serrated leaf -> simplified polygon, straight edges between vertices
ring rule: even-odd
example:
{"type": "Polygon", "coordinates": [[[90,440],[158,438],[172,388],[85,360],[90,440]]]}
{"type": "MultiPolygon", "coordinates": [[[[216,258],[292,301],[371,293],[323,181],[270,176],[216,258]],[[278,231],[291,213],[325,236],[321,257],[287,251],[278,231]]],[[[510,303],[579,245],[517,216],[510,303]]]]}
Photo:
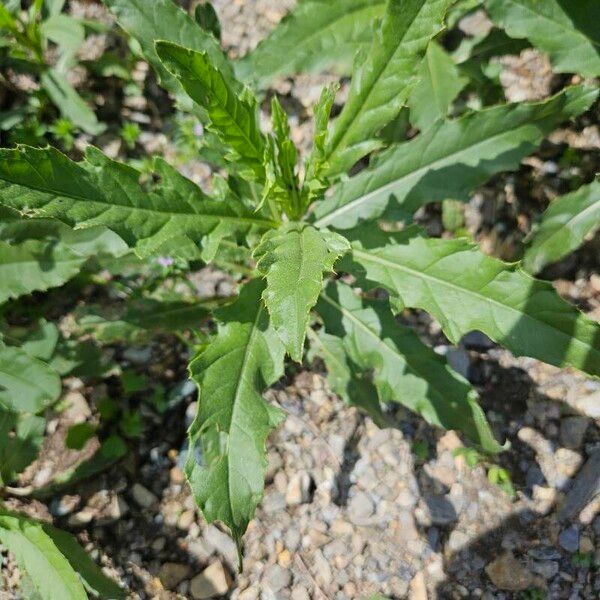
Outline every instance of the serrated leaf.
{"type": "Polygon", "coordinates": [[[426,310],[438,320],[444,332],[454,344],[464,335],[477,329],[510,350],[514,355],[532,357],[559,367],[572,366],[593,375],[600,375],[600,324],[588,318],[559,296],[550,283],[534,279],[515,266],[483,254],[475,245],[463,239],[428,239],[418,235],[411,229],[402,234],[382,236],[366,240],[365,245],[355,241],[351,257],[360,267],[351,269],[360,277],[365,277],[371,286],[381,285],[392,294],[399,297],[407,307],[426,310]]]}
{"type": "Polygon", "coordinates": [[[344,350],[354,364],[364,372],[371,372],[381,403],[396,402],[419,414],[430,424],[447,429],[458,429],[488,452],[500,452],[502,448],[495,439],[482,410],[477,403],[477,395],[466,380],[450,369],[444,360],[423,343],[411,329],[396,323],[388,302],[361,299],[350,287],[338,281],[330,284],[322,295],[317,308],[327,331],[342,340],[344,350]]]}
{"type": "Polygon", "coordinates": [[[70,84],[64,75],[56,69],[47,69],[42,74],[40,78],[40,83],[48,95],[63,117],[69,120],[83,131],[92,135],[98,135],[106,129],[105,125],[99,122],[94,111],[70,84]]]}
{"type": "Polygon", "coordinates": [[[284,347],[269,321],[268,314],[261,300],[265,284],[260,280],[252,280],[241,289],[239,298],[234,303],[215,312],[215,317],[219,325],[219,334],[190,364],[191,375],[199,387],[199,410],[189,433],[190,440],[186,471],[195,499],[208,521],[220,520],[228,526],[240,548],[241,539],[263,494],[264,478],[267,464],[265,446],[267,435],[282,422],[283,412],[263,401],[262,394],[266,387],[277,381],[283,374],[284,347]]]}
{"type": "Polygon", "coordinates": [[[155,163],[155,174],[159,180],[157,184],[140,185],[140,172],[128,166],[111,160],[94,148],[89,148],[84,162],[76,163],[54,149],[21,148],[0,150],[0,203],[30,214],[53,217],[79,229],[104,225],[116,233],[142,257],[160,253],[168,246],[170,254],[176,256],[179,248],[186,251],[185,258],[189,258],[190,247],[201,248],[204,259],[211,260],[221,239],[228,236],[241,241],[247,235],[269,229],[274,223],[253,212],[232,194],[225,200],[216,200],[205,195],[201,189],[159,158],[155,163]]]}
{"type": "Polygon", "coordinates": [[[326,152],[331,176],[346,172],[361,158],[380,145],[374,137],[384,126],[395,118],[405,103],[415,81],[416,71],[430,39],[441,30],[446,10],[453,0],[388,0],[381,27],[376,31],[370,50],[356,60],[348,98],[342,112],[333,125],[326,152]]]}
{"type": "Polygon", "coordinates": [[[157,39],[169,41],[200,52],[207,52],[212,62],[229,81],[233,83],[233,68],[215,38],[201,27],[172,0],[153,0],[150,5],[146,0],[103,0],[104,4],[114,13],[120,26],[139,42],[145,57],[159,75],[161,85],[174,94],[182,94],[181,87],[175,78],[167,71],[158,57],[154,44],[157,39]]]}
{"type": "Polygon", "coordinates": [[[14,556],[20,568],[27,573],[33,582],[42,600],[54,600],[58,598],[66,600],[87,600],[85,589],[77,574],[68,561],[61,553],[50,537],[44,530],[43,525],[39,522],[0,507],[0,541],[14,556]]]}
{"type": "Polygon", "coordinates": [[[598,35],[598,23],[600,23],[600,3],[594,0],[487,0],[487,6],[491,19],[512,37],[529,39],[534,46],[549,54],[555,71],[561,73],[580,73],[587,77],[600,76],[600,39],[598,35]]]}
{"type": "Polygon", "coordinates": [[[433,40],[428,46],[424,58],[418,71],[419,80],[408,97],[408,104],[410,108],[410,119],[412,124],[422,130],[426,129],[439,119],[446,117],[452,103],[468,81],[460,72],[452,59],[444,49],[433,40]]]}
{"type": "Polygon", "coordinates": [[[133,344],[137,344],[146,342],[158,333],[171,333],[199,327],[203,321],[207,319],[215,302],[205,302],[161,301],[149,298],[141,298],[128,301],[123,306],[115,307],[86,306],[76,313],[77,325],[85,332],[92,333],[96,339],[104,343],[113,343],[119,341],[123,341],[133,344]]]}
{"type": "Polygon", "coordinates": [[[458,119],[438,122],[414,139],[392,147],[380,155],[371,167],[337,186],[332,196],[315,206],[316,225],[347,229],[354,227],[361,221],[381,217],[393,219],[405,219],[425,203],[447,199],[467,200],[469,193],[495,173],[517,167],[521,159],[531,153],[546,135],[562,122],[587,110],[598,96],[598,89],[574,86],[543,102],[503,105],[468,114],[458,119]]]}
{"type": "Polygon", "coordinates": [[[265,148],[265,141],[258,124],[258,109],[256,99],[251,96],[248,90],[239,95],[234,86],[230,84],[225,76],[214,66],[206,52],[197,52],[166,41],[157,41],[156,51],[163,64],[178,80],[191,99],[206,110],[210,122],[209,127],[232,152],[231,162],[240,162],[260,181],[264,180],[265,175],[263,163],[265,148]]]}
{"type": "Polygon", "coordinates": [[[0,409],[12,412],[37,414],[57,400],[61,391],[61,381],[57,373],[45,363],[29,355],[21,349],[4,345],[0,342],[0,409]]]}
{"type": "Polygon", "coordinates": [[[18,328],[11,328],[5,336],[5,341],[10,345],[17,346],[30,356],[45,361],[50,360],[56,348],[59,338],[59,331],[57,326],[53,323],[41,318],[37,323],[35,328],[22,330],[18,328]]]}
{"type": "Polygon", "coordinates": [[[543,215],[539,226],[532,238],[523,260],[524,269],[532,273],[539,272],[543,267],[559,260],[578,248],[584,241],[585,237],[596,229],[600,224],[600,179],[582,187],[553,201],[543,215]]]}
{"type": "Polygon", "coordinates": [[[301,362],[306,332],[309,322],[310,311],[315,304],[321,291],[323,283],[323,275],[331,272],[337,259],[349,250],[349,244],[345,238],[333,232],[320,231],[305,223],[288,223],[278,229],[267,232],[254,252],[254,256],[257,261],[257,270],[267,279],[267,285],[262,297],[271,317],[272,325],[282,340],[287,351],[295,362],[301,362]]]}
{"type": "Polygon", "coordinates": [[[257,47],[236,63],[236,71],[243,80],[253,82],[258,88],[267,88],[275,77],[289,75],[304,71],[318,71],[333,67],[345,74],[350,71],[352,58],[359,49],[368,45],[373,38],[373,27],[384,14],[385,1],[381,0],[311,0],[300,2],[257,47]]]}
{"type": "Polygon", "coordinates": [[[17,245],[12,245],[0,240],[0,279],[2,283],[0,290],[0,303],[28,294],[34,291],[41,291],[61,285],[77,274],[87,258],[76,253],[66,245],[52,241],[29,240],[17,245]]]}
{"type": "Polygon", "coordinates": [[[19,415],[0,408],[0,486],[10,483],[37,457],[42,444],[45,430],[45,419],[34,415],[19,415]]]}
{"type": "Polygon", "coordinates": [[[331,390],[349,405],[358,407],[365,411],[377,425],[384,427],[386,422],[380,404],[376,389],[369,377],[369,373],[364,373],[350,358],[345,350],[343,339],[326,333],[321,329],[318,334],[309,329],[309,334],[312,352],[323,359],[328,373],[328,380],[331,390]]]}

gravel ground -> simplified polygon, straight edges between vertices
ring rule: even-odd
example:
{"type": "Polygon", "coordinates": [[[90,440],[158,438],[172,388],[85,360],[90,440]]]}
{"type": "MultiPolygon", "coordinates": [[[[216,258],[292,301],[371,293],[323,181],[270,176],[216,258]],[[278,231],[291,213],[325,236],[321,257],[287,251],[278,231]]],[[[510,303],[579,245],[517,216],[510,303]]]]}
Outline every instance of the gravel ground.
{"type": "MultiPolygon", "coordinates": [[[[207,525],[196,510],[180,469],[186,449],[184,432],[195,411],[194,388],[185,387],[185,350],[168,337],[147,346],[116,354],[119,364],[149,374],[153,384],[183,385],[171,409],[162,416],[143,405],[147,433],[119,467],[46,503],[12,501],[12,505],[74,532],[107,572],[128,586],[132,598],[332,599],[349,600],[381,594],[389,598],[576,599],[600,598],[600,498],[587,496],[581,490],[597,488],[600,470],[600,383],[570,370],[558,370],[530,359],[516,359],[480,335],[467,336],[459,348],[449,348],[435,323],[422,316],[412,316],[417,329],[476,386],[496,434],[512,445],[498,460],[511,473],[514,496],[490,481],[487,462],[469,466],[458,435],[433,429],[403,410],[393,416],[398,427],[380,431],[367,417],[344,406],[328,389],[320,365],[291,374],[267,395],[290,415],[268,443],[269,467],[265,497],[245,538],[244,574],[238,574],[234,542],[216,525],[207,525]]],[[[505,219],[511,225],[529,217],[526,206],[545,203],[557,187],[548,164],[557,160],[551,148],[530,160],[520,173],[497,180],[473,196],[467,212],[467,223],[487,249],[513,258],[515,241],[496,226],[505,219]]],[[[92,388],[73,378],[66,382],[69,408],[51,422],[43,457],[25,473],[21,485],[40,484],[84,457],[80,452],[64,453],[64,437],[69,425],[92,418],[96,402],[111,391],[104,384],[92,388]]],[[[287,0],[216,0],[214,4],[223,22],[223,43],[234,56],[252,48],[294,3],[287,0]]],[[[600,278],[592,273],[599,257],[595,240],[578,253],[578,263],[567,260],[554,269],[559,291],[596,318],[600,318],[600,278]]],[[[545,97],[551,92],[551,83],[543,57],[526,50],[520,57],[505,60],[503,84],[512,99],[545,97]]],[[[295,107],[294,136],[303,149],[310,142],[310,109],[328,75],[279,80],[275,87],[288,107],[295,107]]],[[[590,170],[598,167],[598,125],[583,123],[580,128],[559,130],[553,134],[556,147],[564,141],[591,152],[590,170]]],[[[214,270],[205,270],[192,278],[206,295],[232,289],[230,281],[214,270]]],[[[2,570],[8,592],[0,592],[0,598],[17,598],[18,571],[7,556],[2,570]]],[[[146,133],[144,145],[170,154],[165,136],[146,133]]],[[[195,162],[184,169],[198,181],[206,180],[207,166],[195,162]]],[[[130,98],[128,110],[144,115],[148,105],[130,98]]]]}

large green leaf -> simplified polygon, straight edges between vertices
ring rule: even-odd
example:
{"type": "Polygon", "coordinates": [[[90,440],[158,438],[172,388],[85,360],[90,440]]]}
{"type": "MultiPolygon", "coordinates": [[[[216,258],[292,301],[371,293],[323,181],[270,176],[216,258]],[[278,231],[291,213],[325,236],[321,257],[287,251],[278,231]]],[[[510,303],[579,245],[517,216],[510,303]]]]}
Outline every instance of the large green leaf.
{"type": "Polygon", "coordinates": [[[0,541],[15,557],[20,568],[29,576],[42,599],[47,600],[87,600],[86,589],[94,596],[109,600],[119,600],[125,597],[125,592],[105,575],[86,553],[73,536],[50,525],[10,511],[0,507],[0,541]]]}
{"type": "Polygon", "coordinates": [[[425,418],[430,424],[449,429],[460,429],[474,442],[491,452],[499,452],[502,448],[496,441],[477,402],[477,395],[467,381],[451,370],[442,358],[421,342],[412,330],[395,322],[388,301],[370,301],[361,299],[350,287],[340,282],[332,282],[321,297],[316,309],[323,320],[326,331],[342,340],[344,350],[353,364],[364,373],[372,372],[374,382],[381,402],[398,402],[425,418]]]}
{"type": "Polygon", "coordinates": [[[574,72],[589,77],[600,76],[600,3],[596,0],[487,0],[487,6],[490,16],[498,26],[504,28],[511,37],[529,39],[531,43],[550,55],[554,70],[561,73],[574,72]]]}
{"type": "Polygon", "coordinates": [[[408,99],[411,123],[421,130],[425,130],[439,119],[445,118],[453,101],[466,84],[468,80],[460,74],[459,70],[450,56],[437,42],[433,41],[428,45],[425,55],[418,72],[419,81],[413,89],[408,99]]]}
{"type": "Polygon", "coordinates": [[[13,554],[20,568],[28,574],[42,600],[88,600],[83,584],[69,562],[61,553],[49,535],[45,532],[42,524],[25,516],[10,512],[0,506],[0,543],[13,554]]]}
{"type": "Polygon", "coordinates": [[[208,115],[210,128],[231,151],[231,161],[240,163],[262,181],[265,175],[263,163],[265,148],[265,141],[260,131],[258,120],[258,109],[256,100],[248,90],[244,90],[243,95],[238,94],[234,86],[229,83],[224,75],[214,66],[206,52],[197,52],[169,42],[158,41],[156,45],[158,55],[165,66],[179,81],[192,100],[204,108],[208,115]]]}
{"type": "Polygon", "coordinates": [[[414,139],[393,147],[381,154],[371,167],[337,186],[332,196],[315,206],[316,225],[344,229],[351,228],[361,221],[381,217],[396,219],[406,218],[425,203],[448,199],[467,200],[469,193],[495,173],[517,167],[521,159],[531,153],[546,135],[562,122],[587,110],[598,96],[598,89],[574,86],[544,102],[503,105],[468,114],[458,119],[438,122],[414,139]]]}
{"type": "Polygon", "coordinates": [[[163,253],[193,258],[196,247],[203,249],[203,257],[210,261],[221,239],[227,236],[240,240],[250,233],[264,231],[275,224],[247,208],[233,194],[220,201],[205,195],[199,187],[181,175],[160,158],[155,161],[155,173],[159,180],[156,184],[141,185],[139,172],[129,166],[110,160],[94,147],[87,150],[86,161],[75,163],[56,150],[20,147],[0,150],[0,203],[24,212],[56,218],[70,225],[82,228],[104,225],[119,235],[142,257],[163,253]]]}
{"type": "Polygon", "coordinates": [[[210,308],[214,306],[214,302],[205,302],[161,301],[150,298],[141,298],[128,301],[121,306],[102,307],[98,306],[87,306],[78,311],[76,315],[78,327],[84,331],[91,333],[100,341],[106,343],[113,343],[117,341],[124,341],[135,344],[145,342],[158,333],[170,333],[198,327],[210,314],[210,308]]]}
{"type": "Polygon", "coordinates": [[[388,0],[385,14],[380,29],[376,31],[370,49],[356,60],[348,98],[341,114],[334,123],[327,147],[330,175],[345,173],[361,158],[379,145],[374,136],[399,113],[406,101],[415,81],[416,71],[430,39],[441,30],[445,13],[452,0],[388,0]]]}
{"type": "Polygon", "coordinates": [[[0,485],[4,485],[13,481],[38,455],[43,439],[45,428],[45,419],[34,415],[19,415],[0,408],[0,485]]]}
{"type": "Polygon", "coordinates": [[[37,414],[57,400],[61,391],[61,381],[57,373],[45,363],[29,355],[19,348],[6,346],[0,342],[0,409],[18,413],[30,413],[37,414]]]}
{"type": "Polygon", "coordinates": [[[279,335],[292,359],[298,362],[302,361],[303,347],[309,320],[310,311],[315,304],[321,291],[323,283],[323,275],[332,271],[334,264],[339,257],[349,250],[349,242],[338,234],[326,231],[320,231],[305,223],[289,223],[276,230],[271,230],[264,235],[259,246],[255,250],[254,255],[257,260],[257,269],[267,279],[267,286],[263,294],[263,299],[270,314],[272,325],[279,335]]]}
{"type": "Polygon", "coordinates": [[[545,265],[558,261],[579,247],[583,242],[586,236],[596,229],[600,224],[600,179],[582,187],[553,201],[543,215],[541,222],[532,239],[530,245],[525,254],[523,262],[525,269],[533,273],[540,271],[545,265]]]}
{"type": "Polygon", "coordinates": [[[360,235],[365,241],[356,241],[351,258],[358,263],[351,270],[374,286],[381,285],[408,307],[426,310],[438,320],[448,338],[456,344],[467,332],[479,330],[518,356],[529,356],[557,366],[573,366],[594,375],[600,375],[600,325],[588,318],[560,297],[550,283],[533,279],[517,267],[483,254],[475,245],[464,239],[428,239],[419,235],[411,228],[400,235],[360,235]]]}
{"type": "Polygon", "coordinates": [[[367,47],[373,37],[373,27],[384,14],[385,0],[305,0],[297,5],[257,47],[236,63],[236,71],[239,77],[246,81],[250,81],[260,88],[266,88],[275,77],[289,75],[303,71],[316,71],[334,67],[343,73],[348,72],[352,65],[352,58],[360,48],[367,47]]]}
{"type": "Polygon", "coordinates": [[[229,306],[214,312],[219,328],[218,336],[192,362],[190,368],[192,376],[199,386],[199,407],[197,416],[190,429],[190,448],[185,470],[196,500],[208,521],[220,520],[228,526],[240,547],[241,539],[262,497],[266,465],[265,441],[270,431],[282,421],[283,413],[263,400],[262,392],[282,376],[285,350],[269,320],[268,314],[261,300],[265,284],[260,280],[253,280],[242,288],[238,300],[229,306]]]}
{"type": "Polygon", "coordinates": [[[203,29],[172,0],[154,0],[150,3],[145,0],[103,0],[104,4],[115,14],[121,27],[139,42],[145,57],[158,74],[162,85],[174,94],[181,94],[181,88],[176,79],[165,68],[155,52],[155,40],[166,40],[194,50],[207,52],[213,64],[232,82],[233,78],[233,70],[227,58],[221,49],[216,39],[208,32],[203,29]]]}
{"type": "Polygon", "coordinates": [[[2,283],[0,290],[0,303],[36,291],[46,290],[50,288],[60,286],[78,273],[86,259],[75,252],[66,245],[50,241],[29,240],[17,245],[12,245],[0,240],[0,279],[2,283]]]}

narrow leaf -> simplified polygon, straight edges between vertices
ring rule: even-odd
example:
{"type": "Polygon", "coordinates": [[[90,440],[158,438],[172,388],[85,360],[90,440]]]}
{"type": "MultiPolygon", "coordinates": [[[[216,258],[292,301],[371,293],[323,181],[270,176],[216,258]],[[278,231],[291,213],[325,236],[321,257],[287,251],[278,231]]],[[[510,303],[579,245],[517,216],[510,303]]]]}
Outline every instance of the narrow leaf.
{"type": "Polygon", "coordinates": [[[219,332],[214,341],[195,358],[190,367],[192,377],[199,385],[199,407],[197,416],[190,429],[190,448],[186,466],[186,473],[196,500],[208,521],[220,520],[227,525],[240,548],[241,539],[263,494],[264,477],[267,464],[265,446],[267,436],[282,420],[282,412],[264,401],[261,393],[283,375],[284,347],[269,322],[268,314],[261,301],[264,285],[259,279],[244,285],[236,302],[215,312],[215,317],[219,325],[219,332]]]}
{"type": "Polygon", "coordinates": [[[75,163],[55,149],[20,148],[0,150],[0,203],[24,212],[56,218],[72,226],[86,228],[103,225],[115,232],[142,257],[162,253],[167,247],[171,255],[185,254],[186,259],[195,247],[202,249],[204,258],[211,261],[221,239],[228,236],[240,241],[248,234],[265,230],[275,225],[247,208],[233,195],[222,201],[207,197],[201,189],[159,158],[155,163],[155,173],[159,180],[156,184],[141,185],[139,172],[129,166],[110,160],[94,147],[87,150],[86,161],[75,163]]]}
{"type": "Polygon", "coordinates": [[[94,111],[70,84],[64,75],[55,69],[48,69],[42,73],[40,80],[42,86],[63,117],[67,119],[83,131],[92,135],[98,135],[106,129],[105,125],[99,122],[94,111]]]}
{"type": "Polygon", "coordinates": [[[328,373],[328,381],[332,391],[336,394],[350,406],[355,406],[365,411],[377,425],[384,427],[386,423],[385,416],[383,415],[377,391],[370,378],[369,373],[365,373],[361,368],[352,361],[345,349],[343,339],[327,333],[321,329],[318,334],[309,328],[309,336],[313,353],[323,359],[328,373]]]}
{"type": "Polygon", "coordinates": [[[347,171],[361,158],[380,144],[373,138],[384,126],[395,118],[405,103],[415,81],[416,71],[431,38],[441,30],[445,13],[452,0],[388,0],[384,18],[367,53],[356,61],[348,99],[341,114],[334,123],[327,147],[327,156],[329,164],[329,174],[333,176],[347,171]]]}
{"type": "Polygon", "coordinates": [[[272,325],[279,335],[292,359],[301,363],[306,332],[309,322],[309,315],[319,296],[323,283],[323,275],[332,271],[334,264],[339,257],[349,250],[349,245],[346,239],[336,233],[325,231],[320,231],[309,225],[300,223],[289,223],[276,230],[267,232],[254,252],[258,271],[267,279],[267,286],[263,294],[263,299],[271,317],[272,325]]]}
{"type": "Polygon", "coordinates": [[[600,224],[600,179],[582,187],[553,201],[544,213],[539,227],[535,232],[530,245],[525,254],[523,262],[525,270],[534,273],[539,272],[545,265],[558,261],[579,247],[583,242],[586,236],[595,230],[600,224]]]}
{"type": "Polygon", "coordinates": [[[134,344],[147,342],[152,336],[158,333],[170,333],[199,327],[202,322],[210,315],[210,308],[215,303],[203,302],[197,302],[193,303],[177,301],[165,302],[149,298],[141,298],[126,302],[123,306],[105,308],[98,306],[87,306],[76,313],[77,325],[84,332],[92,333],[96,339],[104,343],[113,343],[117,341],[123,341],[134,344]]]}
{"type": "Polygon", "coordinates": [[[560,73],[580,73],[587,77],[600,76],[600,39],[598,27],[600,20],[600,4],[595,0],[487,0],[487,6],[491,19],[512,37],[529,39],[533,45],[550,55],[554,70],[560,73]]]}
{"type": "Polygon", "coordinates": [[[45,531],[41,523],[25,516],[10,512],[0,506],[0,542],[14,555],[19,567],[29,575],[40,596],[44,600],[87,600],[87,595],[83,585],[75,571],[45,531]]]}
{"type": "Polygon", "coordinates": [[[346,229],[351,228],[361,221],[377,218],[403,219],[411,216],[413,212],[426,203],[446,199],[467,200],[469,193],[496,173],[517,167],[521,159],[531,153],[547,134],[562,122],[587,110],[598,96],[598,89],[574,86],[543,102],[503,105],[472,113],[458,119],[439,122],[412,140],[392,147],[378,157],[373,166],[337,186],[332,196],[315,206],[316,225],[346,229]]]}
{"type": "Polygon", "coordinates": [[[410,119],[412,124],[422,130],[426,129],[439,119],[445,118],[452,103],[468,81],[459,71],[453,60],[443,48],[433,40],[428,46],[425,55],[418,72],[419,81],[413,89],[408,99],[408,104],[410,108],[410,119]]]}
{"type": "Polygon", "coordinates": [[[345,74],[350,71],[353,57],[360,48],[367,47],[373,38],[373,27],[384,14],[385,0],[346,0],[342,2],[335,0],[306,0],[298,4],[257,47],[236,63],[236,71],[243,80],[251,81],[259,88],[267,88],[275,77],[290,75],[304,71],[321,71],[332,67],[345,74]]]}
{"type": "Polygon", "coordinates": [[[261,182],[264,178],[263,160],[265,148],[265,142],[259,128],[257,102],[246,89],[243,96],[238,95],[237,90],[228,82],[226,77],[214,66],[206,52],[197,52],[169,42],[160,41],[155,44],[158,55],[165,66],[179,81],[192,100],[204,108],[210,121],[210,129],[234,152],[230,160],[243,163],[261,182]]]}
{"type": "Polygon", "coordinates": [[[559,367],[572,366],[593,375],[600,375],[600,325],[588,318],[560,297],[550,283],[533,279],[514,265],[508,264],[484,254],[473,244],[463,239],[428,239],[417,235],[411,229],[397,236],[381,234],[380,239],[368,239],[364,245],[357,241],[352,256],[360,268],[351,270],[360,276],[365,276],[372,286],[381,285],[394,295],[400,298],[406,307],[424,309],[436,318],[451,341],[456,344],[463,335],[477,329],[504,346],[517,356],[529,356],[559,367]]]}

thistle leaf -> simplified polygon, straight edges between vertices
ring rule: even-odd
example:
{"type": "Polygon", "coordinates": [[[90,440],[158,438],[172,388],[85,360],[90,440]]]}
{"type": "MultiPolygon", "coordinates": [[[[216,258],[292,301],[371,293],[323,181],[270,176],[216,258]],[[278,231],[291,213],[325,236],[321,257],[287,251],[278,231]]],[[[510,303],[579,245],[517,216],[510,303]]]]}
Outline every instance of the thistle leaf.
{"type": "Polygon", "coordinates": [[[17,149],[0,149],[0,204],[31,214],[53,217],[79,229],[103,225],[115,232],[142,257],[164,253],[165,247],[172,256],[181,255],[188,259],[193,250],[199,248],[205,261],[211,260],[221,240],[226,236],[240,242],[249,234],[263,231],[276,225],[252,211],[232,194],[224,200],[216,200],[205,195],[199,187],[181,175],[160,158],[155,161],[155,172],[160,181],[156,185],[141,186],[140,181],[141,174],[131,167],[111,160],[94,147],[87,150],[86,161],[75,163],[55,149],[39,149],[21,147],[17,149]]]}
{"type": "Polygon", "coordinates": [[[388,123],[396,117],[405,103],[416,80],[416,72],[429,42],[442,28],[445,12],[453,0],[388,0],[382,23],[368,51],[356,61],[348,98],[341,114],[334,123],[327,147],[327,155],[330,176],[338,175],[347,171],[361,158],[380,145],[374,136],[388,123]]]}
{"type": "Polygon", "coordinates": [[[546,265],[559,260],[578,248],[583,242],[586,236],[595,230],[600,224],[600,180],[596,180],[590,184],[582,187],[553,201],[543,215],[539,227],[532,238],[523,260],[524,267],[528,272],[537,273],[546,265]]]}
{"type": "Polygon", "coordinates": [[[346,0],[342,2],[335,0],[308,0],[299,3],[257,47],[236,63],[236,71],[241,79],[252,82],[256,86],[264,90],[277,76],[285,76],[304,71],[319,71],[333,67],[344,74],[350,71],[352,64],[352,58],[360,48],[368,46],[373,36],[372,24],[377,22],[384,13],[385,0],[346,0]]]}
{"type": "Polygon", "coordinates": [[[240,162],[260,181],[264,181],[265,173],[263,163],[265,148],[265,140],[260,131],[258,121],[258,109],[256,100],[247,89],[240,95],[218,69],[214,67],[207,53],[194,51],[169,42],[157,41],[156,51],[164,65],[178,80],[191,99],[206,110],[210,122],[209,127],[232,152],[231,162],[240,162]]]}
{"type": "Polygon", "coordinates": [[[352,258],[358,264],[351,267],[353,273],[363,279],[366,286],[382,286],[395,296],[399,297],[406,307],[424,309],[436,318],[450,341],[457,343],[463,335],[477,329],[510,350],[514,355],[532,357],[559,367],[572,366],[593,375],[600,375],[600,324],[588,318],[560,297],[550,283],[534,279],[515,266],[483,254],[475,245],[463,239],[428,239],[415,234],[414,228],[400,234],[375,236],[353,245],[352,258]]]}
{"type": "Polygon", "coordinates": [[[103,0],[104,4],[114,13],[120,26],[140,43],[144,56],[159,75],[160,83],[169,91],[177,95],[182,95],[181,87],[176,79],[163,65],[156,52],[154,43],[157,39],[170,41],[199,52],[206,52],[215,66],[224,76],[230,84],[235,85],[235,80],[231,64],[215,38],[210,32],[205,30],[172,0],[153,0],[151,4],[144,0],[103,0]]]}
{"type": "Polygon", "coordinates": [[[598,35],[598,23],[600,23],[600,4],[595,0],[487,0],[488,11],[493,21],[513,38],[528,38],[534,46],[550,55],[554,71],[561,73],[580,73],[587,77],[600,76],[600,39],[598,35]]]}
{"type": "Polygon", "coordinates": [[[421,342],[413,330],[396,323],[388,302],[363,300],[350,287],[340,282],[332,282],[321,296],[317,310],[323,320],[326,331],[342,340],[344,350],[350,359],[363,373],[371,372],[381,403],[398,402],[420,415],[430,424],[447,429],[457,429],[463,432],[473,441],[489,452],[498,452],[503,449],[494,438],[483,412],[477,403],[477,395],[468,382],[450,369],[443,359],[421,342]]]}
{"type": "Polygon", "coordinates": [[[361,221],[379,218],[408,219],[419,207],[427,203],[446,199],[467,200],[470,192],[498,172],[515,168],[558,124],[587,110],[598,96],[598,89],[574,86],[543,102],[503,105],[468,114],[458,119],[438,122],[413,140],[392,147],[380,155],[371,167],[337,186],[332,196],[315,206],[316,225],[347,229],[354,227],[361,221]]]}
{"type": "Polygon", "coordinates": [[[339,257],[349,250],[349,244],[345,238],[333,232],[320,231],[305,223],[288,223],[278,229],[267,232],[254,252],[258,271],[267,279],[267,285],[262,297],[271,317],[272,325],[279,335],[287,351],[295,362],[301,362],[306,331],[309,323],[310,311],[315,304],[321,291],[323,283],[323,275],[332,271],[334,264],[339,257]]]}
{"type": "Polygon", "coordinates": [[[267,464],[265,446],[267,435],[282,422],[283,412],[266,403],[262,397],[263,391],[283,376],[284,347],[270,323],[268,314],[261,300],[265,284],[260,280],[253,280],[242,288],[239,297],[234,303],[215,312],[215,317],[219,325],[219,332],[213,342],[200,352],[190,365],[191,374],[199,387],[199,407],[197,416],[189,431],[190,448],[186,466],[186,473],[196,500],[208,521],[220,520],[228,526],[240,548],[241,539],[263,494],[264,477],[267,464]]]}

